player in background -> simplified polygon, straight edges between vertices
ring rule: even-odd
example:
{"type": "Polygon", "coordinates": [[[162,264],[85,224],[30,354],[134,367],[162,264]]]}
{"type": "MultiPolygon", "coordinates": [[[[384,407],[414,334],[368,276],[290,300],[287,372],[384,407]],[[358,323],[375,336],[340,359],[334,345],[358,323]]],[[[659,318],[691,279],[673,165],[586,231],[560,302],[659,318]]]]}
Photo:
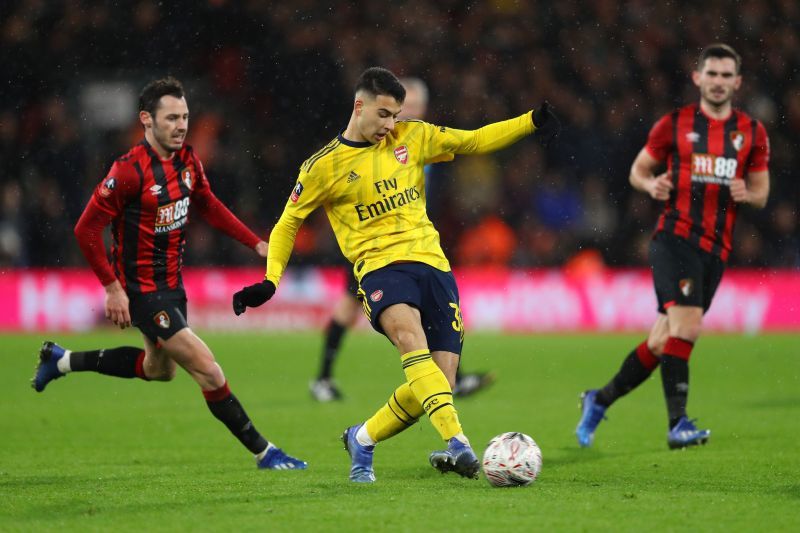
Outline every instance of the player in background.
{"type": "Polygon", "coordinates": [[[398,121],[407,92],[393,73],[377,66],[363,72],[356,85],[352,114],[346,129],[301,165],[299,177],[283,212],[271,235],[265,280],[237,291],[232,300],[235,314],[263,304],[273,296],[290,257],[296,233],[303,222],[317,207],[324,207],[342,252],[353,265],[364,310],[374,329],[386,336],[398,349],[406,379],[375,414],[365,422],[347,428],[342,437],[351,459],[350,479],[355,482],[374,482],[373,455],[376,444],[402,432],[426,413],[448,449],[431,454],[430,463],[441,472],[454,471],[464,477],[476,477],[480,465],[462,429],[451,395],[464,337],[457,286],[439,242],[439,235],[427,216],[424,165],[437,161],[451,160],[456,154],[487,153],[502,149],[535,132],[545,145],[559,132],[560,125],[546,103],[534,111],[472,131],[440,127],[418,120],[398,121]]]}
{"type": "Polygon", "coordinates": [[[741,84],[741,58],[729,45],[713,44],[702,51],[692,78],[700,93],[700,102],[677,109],[661,118],[652,128],[646,144],[633,163],[629,179],[633,187],[664,203],[650,247],[650,257],[659,314],[647,338],[628,355],[617,374],[602,389],[588,390],[582,394],[582,415],[576,430],[579,446],[586,447],[592,444],[595,432],[608,407],[641,384],[660,365],[669,423],[667,441],[671,449],[707,443],[711,430],[698,429],[686,413],[689,384],[689,359],[701,331],[703,315],[709,308],[731,250],[732,233],[739,204],[748,204],[757,208],[766,207],[769,190],[769,142],[763,125],[743,112],[732,107],[732,97],[741,84]],[[656,176],[655,171],[665,163],[668,170],[656,176]]]}
{"type": "Polygon", "coordinates": [[[139,119],[144,129],[144,139],[125,155],[116,160],[105,178],[96,188],[75,228],[75,234],[82,251],[106,291],[105,316],[122,329],[134,325],[143,333],[144,348],[130,346],[86,351],[70,351],[50,341],[44,342],[32,386],[41,393],[50,382],[72,372],[92,372],[124,378],[137,378],[147,381],[171,381],[179,364],[199,385],[209,409],[255,457],[259,469],[306,469],[306,463],[287,455],[258,432],[240,403],[230,390],[222,370],[208,347],[189,327],[181,271],[187,221],[194,208],[210,224],[266,258],[268,246],[227,209],[212,192],[200,160],[189,145],[184,144],[188,129],[189,114],[182,84],[169,76],[145,85],[139,97],[139,119]],[[109,264],[102,235],[107,225],[112,226],[113,246],[113,264],[109,264]]]}
{"type": "MultiPolygon", "coordinates": [[[[310,382],[309,387],[312,397],[320,402],[328,402],[341,399],[342,395],[333,377],[333,367],[339,353],[343,337],[347,331],[355,325],[362,312],[363,307],[357,296],[358,283],[353,274],[352,269],[348,269],[347,290],[334,306],[331,318],[325,329],[323,348],[320,360],[320,369],[316,379],[310,382]]],[[[411,77],[399,79],[406,91],[405,99],[398,120],[413,119],[423,120],[426,116],[429,94],[427,86],[421,79],[411,77]]],[[[457,397],[465,397],[479,391],[493,382],[495,376],[489,372],[475,373],[462,373],[458,368],[452,393],[457,397]]],[[[425,166],[426,171],[431,167],[425,166]]]]}

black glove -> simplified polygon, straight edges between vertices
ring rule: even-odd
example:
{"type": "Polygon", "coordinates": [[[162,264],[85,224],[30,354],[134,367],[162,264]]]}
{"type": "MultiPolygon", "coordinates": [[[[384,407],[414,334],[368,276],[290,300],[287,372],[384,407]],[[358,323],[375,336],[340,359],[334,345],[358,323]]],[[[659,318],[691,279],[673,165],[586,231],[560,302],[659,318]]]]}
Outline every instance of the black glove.
{"type": "Polygon", "coordinates": [[[258,307],[270,299],[274,294],[276,290],[275,284],[267,279],[262,282],[247,286],[233,295],[233,308],[234,312],[237,316],[245,312],[247,307],[258,307]]]}
{"type": "Polygon", "coordinates": [[[549,103],[545,100],[539,108],[534,111],[532,115],[532,120],[536,129],[534,133],[543,146],[547,146],[557,137],[561,130],[561,123],[553,112],[549,103]]]}

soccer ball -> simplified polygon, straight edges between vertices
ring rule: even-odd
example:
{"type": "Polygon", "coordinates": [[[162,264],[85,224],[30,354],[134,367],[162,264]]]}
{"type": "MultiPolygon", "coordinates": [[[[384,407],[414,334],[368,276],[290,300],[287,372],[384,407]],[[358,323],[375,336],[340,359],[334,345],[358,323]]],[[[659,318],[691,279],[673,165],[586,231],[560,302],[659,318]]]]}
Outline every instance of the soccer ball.
{"type": "Polygon", "coordinates": [[[489,483],[495,487],[518,486],[525,486],[534,482],[541,470],[542,464],[542,456],[540,448],[530,436],[517,432],[507,432],[494,437],[489,443],[484,453],[482,462],[484,475],[489,483]]]}

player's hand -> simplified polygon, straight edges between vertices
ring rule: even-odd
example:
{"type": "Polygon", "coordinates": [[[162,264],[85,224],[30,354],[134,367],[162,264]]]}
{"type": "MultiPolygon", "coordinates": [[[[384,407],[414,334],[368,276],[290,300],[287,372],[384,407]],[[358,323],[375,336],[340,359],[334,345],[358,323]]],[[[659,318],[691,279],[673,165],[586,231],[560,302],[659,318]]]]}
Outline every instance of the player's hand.
{"type": "Polygon", "coordinates": [[[119,281],[115,280],[114,282],[106,286],[105,309],[105,316],[122,329],[131,326],[131,319],[129,309],[129,300],[119,281]]]}
{"type": "Polygon", "coordinates": [[[233,295],[233,308],[234,312],[237,316],[245,312],[247,307],[258,307],[270,299],[274,294],[276,290],[275,284],[267,279],[262,282],[247,286],[233,295]]]}
{"type": "Polygon", "coordinates": [[[266,258],[268,254],[268,244],[267,242],[262,240],[257,243],[254,249],[259,256],[263,258],[266,258]]]}
{"type": "Polygon", "coordinates": [[[672,180],[669,173],[665,172],[648,181],[648,191],[652,199],[661,201],[665,201],[669,199],[670,193],[673,188],[672,180]]]}
{"type": "Polygon", "coordinates": [[[731,197],[735,203],[746,203],[750,200],[750,196],[744,179],[739,179],[733,178],[730,183],[730,191],[731,197]]]}
{"type": "Polygon", "coordinates": [[[538,109],[534,110],[531,118],[536,129],[534,133],[543,146],[547,146],[557,137],[561,130],[561,125],[559,120],[554,113],[549,103],[545,100],[538,109]]]}

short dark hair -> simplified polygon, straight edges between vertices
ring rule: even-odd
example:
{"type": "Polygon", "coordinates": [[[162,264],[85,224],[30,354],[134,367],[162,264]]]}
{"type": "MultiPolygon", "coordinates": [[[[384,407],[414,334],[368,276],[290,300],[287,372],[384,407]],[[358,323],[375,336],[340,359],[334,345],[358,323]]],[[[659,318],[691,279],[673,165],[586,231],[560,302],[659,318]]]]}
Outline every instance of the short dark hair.
{"type": "Polygon", "coordinates": [[[374,96],[381,95],[387,95],[392,97],[399,103],[403,103],[407,92],[397,77],[390,70],[380,67],[371,67],[364,71],[359,78],[354,89],[356,93],[363,90],[374,96]]]}
{"type": "Polygon", "coordinates": [[[736,69],[736,73],[739,74],[741,69],[741,56],[729,45],[722,43],[715,43],[704,48],[699,57],[697,67],[698,71],[703,69],[705,62],[708,58],[730,58],[735,61],[736,69]]]}
{"type": "Polygon", "coordinates": [[[151,81],[143,88],[139,96],[139,110],[148,112],[155,117],[156,111],[161,97],[167,95],[173,96],[177,98],[184,98],[184,89],[182,83],[171,75],[167,77],[151,81]]]}

